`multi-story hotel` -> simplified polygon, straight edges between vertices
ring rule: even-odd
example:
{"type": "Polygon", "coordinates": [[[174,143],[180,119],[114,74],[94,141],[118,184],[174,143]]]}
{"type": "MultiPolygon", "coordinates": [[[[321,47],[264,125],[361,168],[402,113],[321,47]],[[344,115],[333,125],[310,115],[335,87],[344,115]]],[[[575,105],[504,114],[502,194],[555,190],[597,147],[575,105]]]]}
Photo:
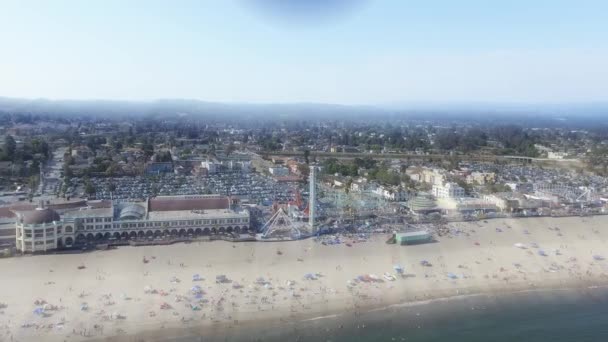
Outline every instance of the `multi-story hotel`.
{"type": "Polygon", "coordinates": [[[103,242],[123,240],[195,236],[230,233],[246,233],[250,231],[250,216],[248,211],[239,207],[237,201],[225,196],[213,195],[203,195],[201,196],[161,196],[138,202],[101,201],[77,208],[66,209],[60,215],[57,210],[42,206],[28,210],[15,210],[16,218],[16,226],[15,237],[17,250],[23,252],[40,252],[83,245],[89,242],[103,242]]]}

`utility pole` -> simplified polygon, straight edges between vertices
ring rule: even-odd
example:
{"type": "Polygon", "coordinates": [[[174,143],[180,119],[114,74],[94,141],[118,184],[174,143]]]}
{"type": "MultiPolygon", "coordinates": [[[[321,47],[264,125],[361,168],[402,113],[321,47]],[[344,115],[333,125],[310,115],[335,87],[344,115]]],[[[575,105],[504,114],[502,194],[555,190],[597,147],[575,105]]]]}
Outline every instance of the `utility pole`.
{"type": "Polygon", "coordinates": [[[316,185],[315,187],[316,180],[316,169],[315,165],[310,167],[309,184],[310,188],[309,189],[309,225],[311,229],[311,233],[314,234],[316,233],[315,224],[315,214],[316,192],[316,185]]]}

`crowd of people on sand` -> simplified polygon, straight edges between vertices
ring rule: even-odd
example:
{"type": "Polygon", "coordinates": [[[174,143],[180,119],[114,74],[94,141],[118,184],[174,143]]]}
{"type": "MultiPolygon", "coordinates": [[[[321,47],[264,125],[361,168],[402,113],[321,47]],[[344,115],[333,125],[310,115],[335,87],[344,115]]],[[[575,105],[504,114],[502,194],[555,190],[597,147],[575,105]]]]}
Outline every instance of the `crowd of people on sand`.
{"type": "MultiPolygon", "coordinates": [[[[0,338],[12,341],[14,337],[29,333],[35,336],[45,333],[86,337],[114,335],[127,332],[129,328],[127,312],[144,312],[145,319],[165,323],[195,324],[200,322],[238,324],[244,313],[274,311],[280,307],[290,313],[280,319],[312,311],[315,306],[325,305],[337,295],[350,299],[355,312],[367,305],[380,304],[390,293],[405,293],[409,278],[421,279],[427,284],[442,284],[446,289],[453,283],[457,292],[466,287],[466,281],[477,279],[481,281],[508,284],[516,281],[534,287],[540,276],[558,273],[562,278],[581,279],[598,275],[608,277],[607,266],[601,253],[591,250],[586,261],[569,254],[571,241],[563,237],[561,229],[556,226],[535,229],[545,229],[556,237],[550,241],[552,246],[561,239],[560,248],[548,248],[534,238],[536,230],[523,230],[522,241],[512,244],[513,254],[505,256],[496,251],[494,242],[513,229],[509,224],[488,226],[481,223],[448,225],[449,234],[442,239],[460,239],[478,250],[470,260],[459,260],[459,265],[454,265],[447,255],[436,255],[418,260],[400,260],[397,256],[374,273],[367,273],[366,256],[362,256],[362,266],[355,269],[336,262],[335,273],[353,272],[350,278],[342,286],[331,280],[334,275],[309,270],[296,277],[283,279],[269,272],[252,279],[240,278],[225,274],[193,273],[191,279],[184,279],[162,272],[162,276],[166,277],[166,286],[147,285],[132,296],[125,293],[93,293],[69,288],[68,297],[77,296],[79,304],[77,308],[66,306],[62,297],[49,299],[37,298],[32,301],[32,313],[26,321],[19,324],[19,332],[7,321],[0,338]],[[484,244],[476,240],[480,230],[485,230],[484,244]],[[497,237],[488,239],[489,233],[497,237]],[[490,264],[490,267],[480,267],[484,264],[490,264]]],[[[327,236],[316,239],[316,248],[346,248],[344,244],[374,241],[374,237],[355,235],[345,236],[327,236]]],[[[167,258],[166,264],[179,270],[196,268],[167,258]]],[[[110,273],[97,269],[95,276],[96,281],[103,282],[112,277],[110,273]]],[[[150,264],[149,270],[154,270],[154,263],[163,262],[154,256],[143,257],[143,263],[150,264]]],[[[430,292],[419,289],[413,299],[418,300],[431,298],[430,292]]],[[[0,302],[0,320],[11,309],[7,304],[0,302]]],[[[163,283],[155,279],[147,269],[143,274],[156,284],[163,283]]],[[[284,258],[283,253],[277,253],[276,259],[284,258]]],[[[577,238],[586,239],[582,231],[577,238]]],[[[395,246],[381,245],[385,248],[395,248],[395,246]]],[[[600,234],[594,229],[591,234],[600,234]]]]}

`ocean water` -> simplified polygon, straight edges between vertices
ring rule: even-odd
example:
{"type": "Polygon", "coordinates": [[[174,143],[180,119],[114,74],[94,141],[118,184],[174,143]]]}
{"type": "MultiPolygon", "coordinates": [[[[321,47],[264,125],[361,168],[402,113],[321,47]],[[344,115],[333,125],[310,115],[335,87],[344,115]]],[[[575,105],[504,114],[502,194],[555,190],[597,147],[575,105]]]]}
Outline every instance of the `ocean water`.
{"type": "Polygon", "coordinates": [[[542,341],[558,342],[563,341],[608,341],[608,288],[597,289],[536,291],[496,296],[473,296],[440,301],[417,305],[404,305],[355,314],[346,312],[340,315],[301,321],[294,323],[272,323],[232,331],[227,334],[211,336],[197,336],[175,339],[181,341],[329,341],[335,342],[358,341],[448,341],[452,342],[467,341],[542,341]]]}

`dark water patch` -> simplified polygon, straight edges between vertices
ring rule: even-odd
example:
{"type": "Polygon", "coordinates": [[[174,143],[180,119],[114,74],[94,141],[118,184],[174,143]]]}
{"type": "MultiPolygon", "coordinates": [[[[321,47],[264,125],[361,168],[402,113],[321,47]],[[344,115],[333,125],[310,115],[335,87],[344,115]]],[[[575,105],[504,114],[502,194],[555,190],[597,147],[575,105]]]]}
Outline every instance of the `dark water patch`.
{"type": "Polygon", "coordinates": [[[341,315],[291,323],[269,322],[262,324],[236,328],[210,335],[205,334],[172,340],[181,342],[200,341],[311,341],[353,342],[382,341],[448,341],[452,342],[469,341],[608,341],[608,289],[538,291],[496,296],[475,296],[434,302],[418,305],[405,305],[355,314],[346,312],[341,315]]]}

